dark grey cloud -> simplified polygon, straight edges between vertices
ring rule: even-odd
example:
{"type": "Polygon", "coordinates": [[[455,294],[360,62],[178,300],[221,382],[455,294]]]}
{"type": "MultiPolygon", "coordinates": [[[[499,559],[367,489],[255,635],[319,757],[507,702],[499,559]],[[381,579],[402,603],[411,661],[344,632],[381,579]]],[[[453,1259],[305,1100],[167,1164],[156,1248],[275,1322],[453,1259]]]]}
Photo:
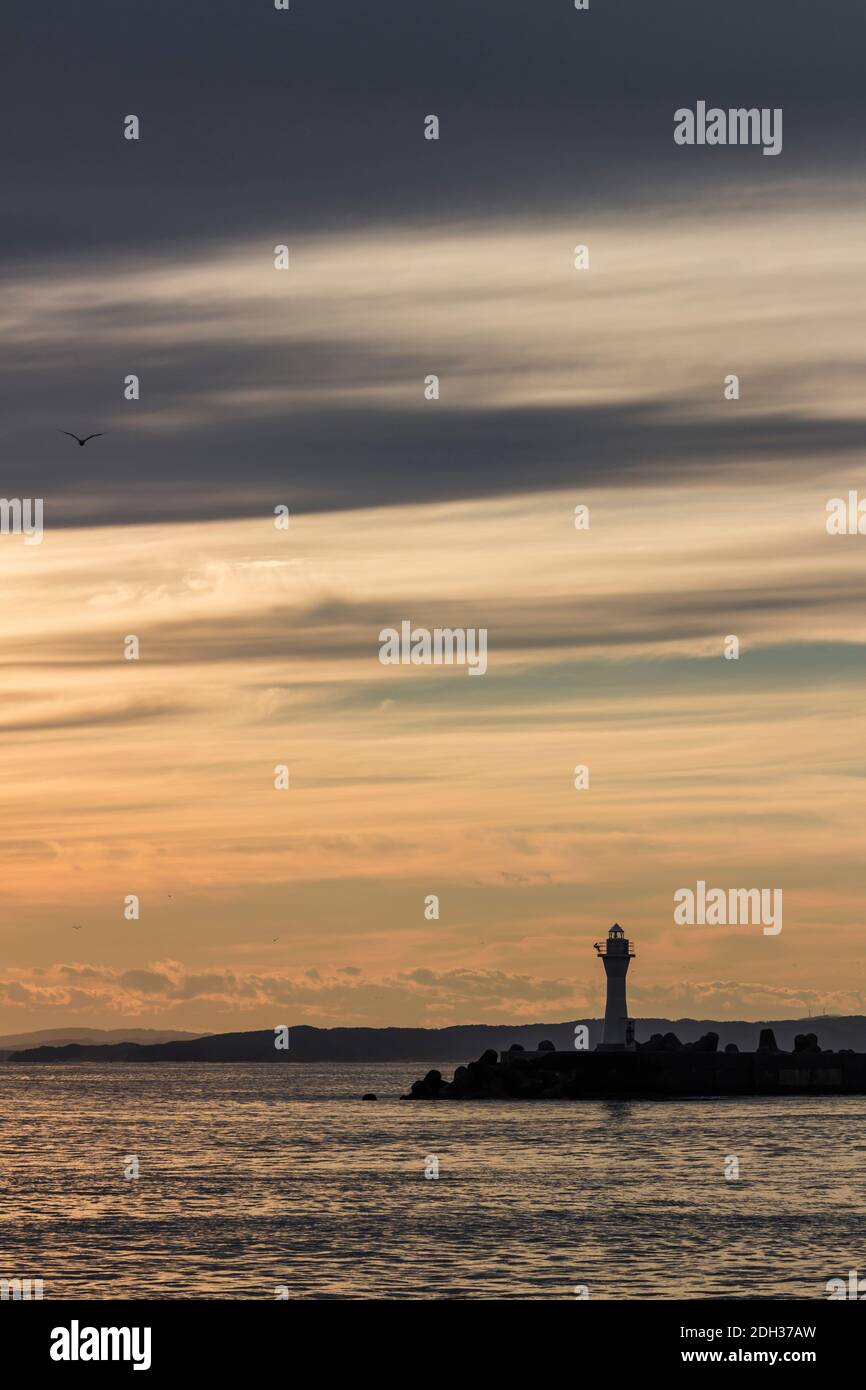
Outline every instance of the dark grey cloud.
{"type": "Polygon", "coordinates": [[[577,14],[570,0],[374,0],[294,0],[290,12],[278,14],[267,0],[92,0],[80,7],[58,0],[11,0],[4,97],[16,138],[6,145],[7,186],[17,191],[4,208],[4,254],[35,257],[49,250],[157,244],[264,228],[351,227],[397,217],[424,222],[452,214],[586,206],[600,200],[658,201],[660,189],[734,177],[774,182],[811,168],[861,163],[863,8],[849,3],[816,8],[810,0],[730,0],[723,8],[681,0],[616,0],[577,14]],[[784,159],[765,160],[754,150],[726,150],[712,163],[672,145],[673,110],[701,98],[722,105],[782,106],[786,113],[784,159]],[[137,146],[120,139],[122,117],[138,113],[144,132],[137,146]],[[419,138],[426,113],[440,114],[444,133],[438,145],[419,138]]]}
{"type": "MultiPolygon", "coordinates": [[[[283,344],[231,337],[214,343],[219,309],[195,305],[195,328],[213,330],[208,343],[177,339],[183,304],[123,299],[123,266],[202,252],[243,239],[260,239],[264,254],[278,241],[339,235],[349,248],[360,229],[400,224],[426,230],[503,216],[581,220],[597,208],[618,208],[630,221],[737,183],[746,205],[835,171],[855,184],[862,167],[862,55],[866,10],[850,4],[819,12],[810,0],[732,0],[722,8],[683,0],[597,0],[582,14],[567,0],[295,0],[287,14],[263,0],[96,0],[74,7],[61,0],[11,0],[4,93],[7,115],[0,276],[37,275],[50,287],[85,265],[121,298],[70,314],[71,335],[12,341],[2,354],[2,495],[45,497],[45,527],[255,515],[285,501],[295,510],[317,511],[642,481],[675,483],[696,473],[742,475],[753,462],[791,474],[820,458],[864,449],[866,425],[859,417],[812,415],[799,406],[790,374],[765,414],[695,420],[678,400],[608,406],[418,408],[418,382],[429,369],[419,323],[419,350],[350,344],[328,333],[283,344]],[[726,105],[784,107],[784,152],[769,160],[756,149],[683,150],[672,143],[673,110],[700,98],[726,105]],[[129,370],[140,372],[154,413],[191,407],[208,422],[144,428],[119,402],[119,379],[129,370]],[[284,384],[293,391],[285,407],[226,413],[222,394],[284,384]],[[327,392],[370,389],[406,381],[406,404],[333,404],[327,392]],[[108,431],[82,451],[55,428],[108,431]],[[432,111],[443,121],[439,143],[422,140],[423,117],[432,111]],[[140,142],[122,139],[122,118],[132,112],[143,122],[140,142]],[[153,341],[133,337],[149,326],[153,341]]],[[[472,365],[457,343],[434,369],[465,376],[472,365]]],[[[575,370],[589,347],[576,343],[575,370]]]]}
{"type": "MultiPolygon", "coordinates": [[[[346,407],[300,410],[264,419],[154,431],[131,426],[114,430],[82,449],[47,426],[44,404],[39,425],[10,439],[2,470],[2,493],[8,497],[43,496],[45,529],[84,524],[117,524],[270,515],[278,502],[304,513],[621,484],[674,484],[696,478],[749,482],[759,462],[763,473],[788,480],[814,472],[814,460],[853,454],[866,448],[866,418],[811,417],[794,405],[771,413],[699,418],[684,413],[682,400],[612,405],[454,409],[346,407]]],[[[50,419],[68,419],[52,405],[50,419]]],[[[116,403],[116,382],[111,383],[112,405],[116,403]]]]}

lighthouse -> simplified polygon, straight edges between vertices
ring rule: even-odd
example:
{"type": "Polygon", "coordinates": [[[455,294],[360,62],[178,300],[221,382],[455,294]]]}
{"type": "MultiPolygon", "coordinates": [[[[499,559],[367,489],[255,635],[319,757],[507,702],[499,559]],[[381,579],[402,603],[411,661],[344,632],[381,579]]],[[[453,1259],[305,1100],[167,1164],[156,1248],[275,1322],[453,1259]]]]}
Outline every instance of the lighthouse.
{"type": "Polygon", "coordinates": [[[607,981],[607,995],[602,1042],[597,1050],[634,1050],[634,1026],[628,1015],[626,996],[626,975],[634,953],[622,927],[616,922],[610,929],[605,941],[593,944],[604,965],[607,981]]]}

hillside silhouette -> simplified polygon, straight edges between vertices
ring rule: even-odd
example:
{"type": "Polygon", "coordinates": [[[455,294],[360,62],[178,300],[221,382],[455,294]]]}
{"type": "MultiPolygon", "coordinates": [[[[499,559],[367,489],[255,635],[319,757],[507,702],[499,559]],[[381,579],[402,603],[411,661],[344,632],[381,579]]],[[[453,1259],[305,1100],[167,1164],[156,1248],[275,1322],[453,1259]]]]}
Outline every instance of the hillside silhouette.
{"type": "MultiPolygon", "coordinates": [[[[579,1019],[568,1022],[512,1025],[461,1025],[437,1029],[411,1028],[342,1028],[324,1029],[307,1026],[290,1027],[290,1049],[277,1051],[273,1030],[213,1034],[186,1040],[147,1044],[127,1041],[113,1044],[83,1043],[23,1048],[5,1058],[12,1063],[107,1062],[315,1062],[462,1061],[487,1049],[502,1051],[517,1042],[529,1051],[543,1040],[550,1040],[559,1052],[574,1048],[574,1029],[579,1023],[588,1027],[590,1050],[602,1039],[602,1019],[579,1019]]],[[[683,1042],[695,1042],[710,1030],[718,1034],[721,1049],[732,1042],[742,1050],[752,1049],[761,1028],[773,1028],[780,1047],[793,1050],[795,1034],[819,1030],[823,1048],[835,1050],[847,1048],[866,1053],[866,1017],[860,1015],[783,1020],[722,1022],[711,1020],[636,1019],[636,1038],[647,1042],[654,1033],[675,1032],[683,1042]]]]}

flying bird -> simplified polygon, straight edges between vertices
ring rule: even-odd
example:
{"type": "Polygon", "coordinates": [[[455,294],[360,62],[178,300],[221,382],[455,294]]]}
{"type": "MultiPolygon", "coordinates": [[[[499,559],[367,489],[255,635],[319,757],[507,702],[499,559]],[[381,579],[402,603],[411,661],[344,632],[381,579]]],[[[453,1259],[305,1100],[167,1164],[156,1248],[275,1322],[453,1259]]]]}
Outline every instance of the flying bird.
{"type": "Polygon", "coordinates": [[[77,931],[82,929],[80,925],[74,925],[73,924],[72,929],[77,931]]]}
{"type": "Polygon", "coordinates": [[[104,432],[98,432],[82,438],[79,437],[73,433],[63,430],[57,430],[77,440],[79,446],[83,447],[90,439],[103,436],[104,432]]]}

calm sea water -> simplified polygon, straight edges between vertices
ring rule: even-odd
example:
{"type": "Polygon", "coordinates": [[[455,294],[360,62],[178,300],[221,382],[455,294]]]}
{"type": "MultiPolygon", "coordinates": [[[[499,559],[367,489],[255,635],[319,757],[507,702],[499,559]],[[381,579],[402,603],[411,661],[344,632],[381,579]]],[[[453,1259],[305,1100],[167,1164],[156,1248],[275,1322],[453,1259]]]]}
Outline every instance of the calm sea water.
{"type": "Polygon", "coordinates": [[[824,1298],[827,1278],[866,1268],[866,1099],[800,1098],[684,1102],[410,1103],[397,1099],[427,1064],[408,1065],[175,1065],[31,1067],[0,1065],[0,1277],[43,1277],[46,1298],[272,1299],[279,1284],[303,1298],[571,1298],[576,1284],[587,1284],[592,1298],[824,1298]],[[127,1154],[139,1159],[139,1180],[123,1178],[127,1154]],[[723,1177],[728,1154],[739,1159],[739,1181],[723,1177]],[[440,1178],[423,1177],[427,1156],[438,1157],[440,1178]],[[380,1095],[376,1104],[359,1100],[367,1089],[380,1095]]]}

